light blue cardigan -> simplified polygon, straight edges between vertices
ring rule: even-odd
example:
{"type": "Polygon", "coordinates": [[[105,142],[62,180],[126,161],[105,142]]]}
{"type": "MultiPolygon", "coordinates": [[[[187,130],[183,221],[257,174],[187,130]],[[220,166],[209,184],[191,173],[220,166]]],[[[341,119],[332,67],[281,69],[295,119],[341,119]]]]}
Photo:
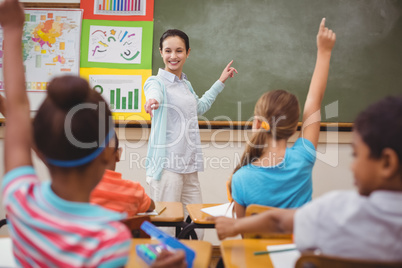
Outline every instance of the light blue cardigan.
{"type": "MultiPolygon", "coordinates": [[[[167,101],[165,86],[161,77],[155,76],[150,76],[144,84],[144,92],[147,100],[152,99],[157,100],[160,105],[158,109],[153,111],[153,116],[151,128],[151,132],[149,137],[146,164],[146,176],[151,177],[155,180],[160,180],[166,153],[165,143],[166,145],[166,130],[167,118],[166,99],[167,101]]],[[[224,85],[221,81],[217,80],[208,91],[206,91],[200,99],[195,93],[191,84],[188,80],[184,79],[189,89],[197,101],[197,114],[201,115],[208,111],[218,95],[223,90],[224,85]]]]}

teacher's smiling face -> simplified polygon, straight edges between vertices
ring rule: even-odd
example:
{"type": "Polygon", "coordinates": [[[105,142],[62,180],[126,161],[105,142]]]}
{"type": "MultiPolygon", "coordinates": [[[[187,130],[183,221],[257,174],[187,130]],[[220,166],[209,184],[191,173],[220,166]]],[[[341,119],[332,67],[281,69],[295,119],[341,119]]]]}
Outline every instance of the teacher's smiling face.
{"type": "Polygon", "coordinates": [[[165,39],[162,44],[163,45],[160,51],[163,61],[165,65],[165,70],[172,73],[181,78],[182,69],[185,62],[190,53],[191,48],[186,52],[186,46],[184,40],[178,36],[170,36],[165,39]]]}

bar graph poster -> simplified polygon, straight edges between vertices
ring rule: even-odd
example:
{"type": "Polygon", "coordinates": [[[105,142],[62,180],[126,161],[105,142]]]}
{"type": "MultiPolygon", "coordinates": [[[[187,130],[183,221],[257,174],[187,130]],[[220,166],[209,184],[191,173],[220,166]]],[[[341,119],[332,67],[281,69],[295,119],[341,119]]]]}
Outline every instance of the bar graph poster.
{"type": "Polygon", "coordinates": [[[87,79],[93,89],[101,93],[104,98],[110,106],[115,120],[122,120],[126,121],[135,120],[139,121],[144,120],[149,120],[150,118],[143,108],[145,101],[145,96],[143,93],[143,86],[146,80],[151,74],[151,70],[123,70],[115,69],[93,68],[81,68],[80,73],[82,77],[87,79]]]}
{"type": "Polygon", "coordinates": [[[84,15],[84,19],[112,20],[129,21],[153,21],[154,0],[84,0],[86,1],[81,0],[81,8],[85,10],[84,15]]]}
{"type": "Polygon", "coordinates": [[[102,95],[109,105],[110,109],[114,112],[130,113],[137,113],[141,111],[142,85],[142,77],[139,75],[89,75],[89,82],[92,88],[102,94],[102,95]]]}
{"type": "Polygon", "coordinates": [[[88,62],[101,62],[127,64],[141,64],[142,31],[142,27],[124,27],[104,26],[90,25],[88,62]]]}
{"type": "Polygon", "coordinates": [[[153,22],[145,21],[128,22],[116,21],[83,20],[83,25],[81,49],[81,67],[128,69],[152,69],[152,51],[153,29],[153,22]]]}

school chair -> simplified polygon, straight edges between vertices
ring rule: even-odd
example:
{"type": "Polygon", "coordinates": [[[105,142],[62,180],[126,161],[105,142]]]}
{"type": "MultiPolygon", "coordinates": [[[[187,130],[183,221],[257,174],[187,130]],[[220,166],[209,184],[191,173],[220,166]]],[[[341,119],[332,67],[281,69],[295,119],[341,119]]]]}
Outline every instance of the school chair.
{"type": "MultiPolygon", "coordinates": [[[[269,234],[249,233],[243,233],[243,238],[272,239],[292,239],[292,234],[274,234],[276,233],[269,234]]],[[[245,215],[246,217],[255,215],[268,210],[278,209],[274,207],[260,205],[252,204],[252,205],[247,206],[245,215]]]]}
{"type": "Polygon", "coordinates": [[[226,183],[226,187],[228,200],[230,203],[234,201],[233,200],[231,193],[231,187],[230,182],[232,182],[228,180],[226,183]]]}
{"type": "Polygon", "coordinates": [[[120,221],[126,225],[131,232],[133,238],[149,238],[151,237],[140,228],[141,224],[145,221],[151,222],[150,217],[147,215],[144,215],[140,216],[134,216],[120,221]]]}
{"type": "Polygon", "coordinates": [[[195,230],[197,228],[205,229],[210,228],[215,228],[214,222],[207,219],[212,216],[203,212],[202,209],[204,208],[218,206],[223,204],[187,204],[186,208],[189,214],[186,220],[187,225],[185,226],[177,237],[177,238],[182,239],[198,239],[195,230]]]}
{"type": "Polygon", "coordinates": [[[317,254],[309,252],[310,253],[303,253],[296,263],[295,268],[353,268],[357,267],[362,268],[402,268],[402,262],[386,262],[363,260],[343,258],[325,255],[321,254],[317,254]]]}

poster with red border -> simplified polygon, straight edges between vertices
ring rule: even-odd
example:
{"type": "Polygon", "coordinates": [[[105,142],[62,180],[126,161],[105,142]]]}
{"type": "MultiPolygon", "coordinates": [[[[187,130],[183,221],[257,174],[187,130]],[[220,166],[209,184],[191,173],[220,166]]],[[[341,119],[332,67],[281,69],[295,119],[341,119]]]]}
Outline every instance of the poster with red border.
{"type": "Polygon", "coordinates": [[[86,0],[81,2],[80,7],[85,10],[84,13],[83,19],[105,20],[124,21],[153,21],[154,5],[154,0],[86,0]]]}

